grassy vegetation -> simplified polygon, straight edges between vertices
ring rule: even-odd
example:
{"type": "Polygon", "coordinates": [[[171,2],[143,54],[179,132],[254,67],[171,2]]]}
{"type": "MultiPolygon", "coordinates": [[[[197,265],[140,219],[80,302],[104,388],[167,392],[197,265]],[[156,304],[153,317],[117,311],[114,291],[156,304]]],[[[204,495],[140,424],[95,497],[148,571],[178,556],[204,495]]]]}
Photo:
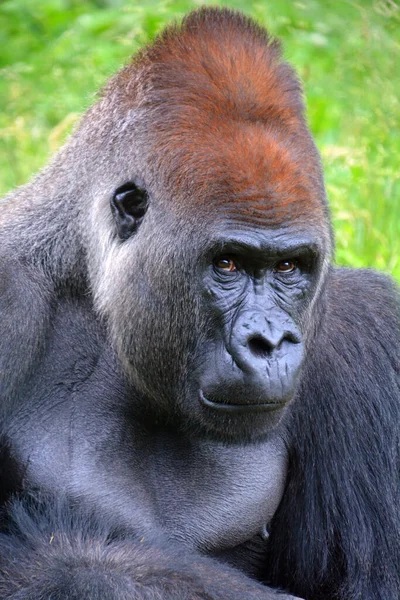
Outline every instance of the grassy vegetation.
{"type": "MultiPolygon", "coordinates": [[[[372,266],[390,272],[400,280],[400,0],[234,0],[219,2],[212,2],[242,9],[254,16],[284,41],[286,57],[298,68],[305,84],[309,119],[325,164],[327,186],[332,208],[337,236],[337,262],[356,266],[372,266]]],[[[122,65],[137,48],[156,34],[165,23],[204,2],[185,0],[65,0],[3,0],[0,6],[0,193],[26,181],[61,144],[81,112],[94,100],[94,93],[112,72],[122,65]]]]}

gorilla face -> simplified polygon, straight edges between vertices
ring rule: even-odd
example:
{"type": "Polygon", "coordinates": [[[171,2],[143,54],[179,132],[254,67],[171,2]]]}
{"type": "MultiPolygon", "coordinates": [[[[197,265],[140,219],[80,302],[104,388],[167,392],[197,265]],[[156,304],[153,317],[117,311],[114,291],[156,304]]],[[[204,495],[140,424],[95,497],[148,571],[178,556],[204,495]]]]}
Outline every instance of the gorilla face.
{"type": "Polygon", "coordinates": [[[307,331],[306,314],[317,287],[321,265],[321,249],[318,237],[289,227],[279,230],[209,220],[201,234],[164,209],[161,220],[157,204],[143,210],[143,194],[136,190],[125,205],[121,201],[113,212],[117,231],[124,231],[120,238],[131,254],[129,266],[116,278],[110,320],[115,322],[114,338],[117,349],[137,389],[143,394],[142,413],[155,411],[166,420],[180,421],[181,425],[228,437],[258,436],[272,429],[282,417],[284,407],[294,396],[299,380],[307,331]],[[127,235],[129,222],[132,228],[131,240],[127,235]]]}
{"type": "Polygon", "coordinates": [[[205,311],[214,313],[216,326],[205,350],[206,359],[200,375],[200,399],[203,405],[221,412],[241,413],[277,410],[293,397],[297,382],[303,355],[303,341],[300,329],[300,318],[313,281],[316,258],[316,248],[310,240],[295,241],[263,231],[256,231],[251,235],[233,231],[215,246],[222,246],[223,250],[214,257],[204,279],[205,294],[209,300],[205,311]]]}
{"type": "Polygon", "coordinates": [[[193,371],[197,388],[195,392],[202,415],[216,430],[223,424],[224,431],[234,429],[235,433],[241,432],[252,437],[266,432],[276,425],[282,417],[286,404],[294,397],[299,381],[307,331],[307,311],[318,287],[320,268],[320,253],[317,240],[310,235],[300,235],[292,230],[280,231],[248,228],[226,230],[211,246],[202,281],[203,310],[208,320],[207,335],[198,351],[197,361],[193,371]]]}

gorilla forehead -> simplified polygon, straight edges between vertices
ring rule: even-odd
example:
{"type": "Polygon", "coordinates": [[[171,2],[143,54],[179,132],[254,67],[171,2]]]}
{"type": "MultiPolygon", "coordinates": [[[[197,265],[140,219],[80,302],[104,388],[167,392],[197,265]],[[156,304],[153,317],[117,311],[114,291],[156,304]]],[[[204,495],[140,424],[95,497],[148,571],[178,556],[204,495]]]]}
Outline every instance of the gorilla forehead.
{"type": "Polygon", "coordinates": [[[295,139],[287,141],[277,127],[234,122],[228,119],[217,123],[210,118],[203,128],[192,126],[185,135],[174,136],[174,130],[157,137],[152,148],[153,163],[159,179],[167,192],[164,196],[166,203],[173,199],[172,208],[187,217],[187,212],[195,209],[196,214],[214,217],[218,214],[228,214],[230,218],[250,222],[257,226],[281,226],[293,221],[320,226],[324,221],[324,196],[315,167],[315,161],[303,147],[297,147],[295,139]]]}

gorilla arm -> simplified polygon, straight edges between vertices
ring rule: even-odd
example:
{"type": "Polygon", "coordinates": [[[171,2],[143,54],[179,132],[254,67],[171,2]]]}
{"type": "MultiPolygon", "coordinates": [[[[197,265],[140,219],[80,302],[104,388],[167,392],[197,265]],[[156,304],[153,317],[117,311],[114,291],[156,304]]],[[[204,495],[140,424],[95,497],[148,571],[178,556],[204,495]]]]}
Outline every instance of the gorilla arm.
{"type": "Polygon", "coordinates": [[[131,539],[121,536],[110,527],[105,519],[99,520],[99,515],[85,514],[81,508],[77,510],[47,498],[44,504],[33,502],[28,510],[21,502],[14,501],[9,514],[9,533],[0,534],[0,597],[16,600],[48,600],[51,596],[61,600],[186,600],[274,600],[296,600],[291,596],[270,589],[244,576],[237,570],[195,553],[183,545],[159,540],[131,539]]]}

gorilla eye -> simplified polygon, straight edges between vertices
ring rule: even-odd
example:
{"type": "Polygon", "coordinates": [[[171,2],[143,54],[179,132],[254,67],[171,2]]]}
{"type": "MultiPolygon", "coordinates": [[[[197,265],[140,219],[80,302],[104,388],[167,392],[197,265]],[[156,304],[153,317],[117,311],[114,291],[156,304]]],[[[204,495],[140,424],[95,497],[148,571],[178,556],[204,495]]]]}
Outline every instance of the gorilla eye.
{"type": "Polygon", "coordinates": [[[296,268],[296,263],[292,260],[286,260],[286,259],[279,262],[275,265],[274,271],[278,273],[289,273],[293,272],[296,268]]]}
{"type": "Polygon", "coordinates": [[[222,270],[228,272],[233,272],[237,270],[237,267],[234,261],[230,258],[223,257],[218,259],[214,262],[214,266],[220,270],[222,270]]]}
{"type": "Polygon", "coordinates": [[[128,239],[132,234],[136,233],[141,224],[148,207],[148,196],[146,190],[139,187],[134,182],[128,182],[115,191],[111,200],[111,209],[117,229],[118,236],[124,240],[128,239]]]}

